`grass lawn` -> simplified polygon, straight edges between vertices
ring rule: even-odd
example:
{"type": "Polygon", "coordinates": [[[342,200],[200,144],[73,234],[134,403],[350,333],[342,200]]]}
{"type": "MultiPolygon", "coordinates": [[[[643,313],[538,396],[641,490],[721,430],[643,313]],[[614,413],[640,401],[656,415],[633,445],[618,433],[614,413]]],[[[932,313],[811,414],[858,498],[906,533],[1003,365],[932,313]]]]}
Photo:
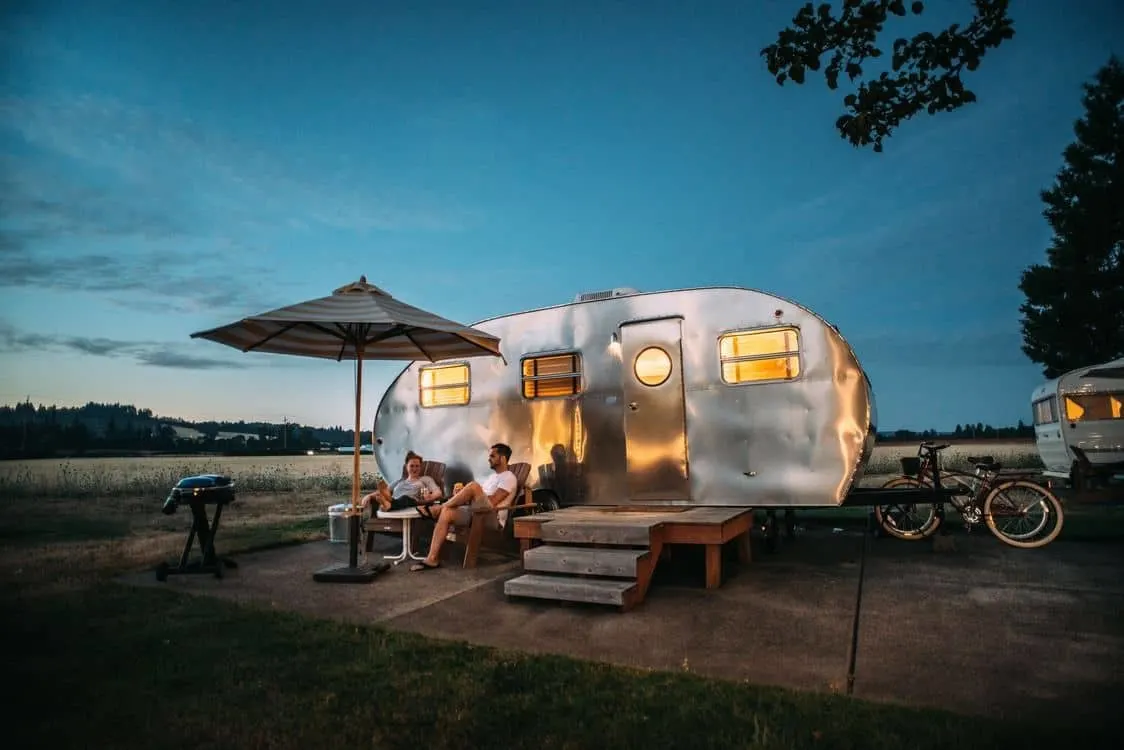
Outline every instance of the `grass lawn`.
{"type": "Polygon", "coordinates": [[[9,685],[19,685],[8,700],[10,715],[19,718],[19,746],[178,747],[284,748],[313,746],[411,748],[591,748],[606,747],[857,748],[1046,747],[1080,738],[1059,726],[1035,727],[717,681],[684,674],[638,672],[558,657],[525,656],[367,627],[359,628],[164,591],[103,584],[67,592],[8,600],[2,632],[9,685]]]}
{"type": "MultiPolygon", "coordinates": [[[[1104,746],[1093,727],[1066,727],[1065,716],[1043,716],[1040,727],[708,679],[686,673],[644,672],[551,656],[527,655],[430,639],[375,627],[357,627],[158,589],[134,589],[108,580],[122,570],[147,567],[177,551],[185,530],[158,514],[159,504],[103,499],[98,520],[81,504],[56,504],[53,531],[45,532],[40,510],[5,500],[0,515],[3,662],[8,685],[9,747],[204,748],[376,747],[381,748],[615,748],[619,747],[796,748],[955,748],[1104,746]]],[[[323,536],[325,522],[322,499],[308,500],[304,518],[286,498],[271,510],[268,498],[247,498],[251,509],[224,533],[223,553],[323,536]]]]}

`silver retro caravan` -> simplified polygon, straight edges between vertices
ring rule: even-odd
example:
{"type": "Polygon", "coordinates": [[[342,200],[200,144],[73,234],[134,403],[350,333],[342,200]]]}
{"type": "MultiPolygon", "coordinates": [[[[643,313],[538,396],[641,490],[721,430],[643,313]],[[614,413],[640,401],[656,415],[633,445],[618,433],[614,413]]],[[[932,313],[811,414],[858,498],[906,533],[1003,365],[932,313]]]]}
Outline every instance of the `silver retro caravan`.
{"type": "Polygon", "coordinates": [[[1038,452],[1045,468],[1044,475],[1065,480],[1076,488],[1085,488],[1088,484],[1102,482],[1124,473],[1124,357],[1103,364],[1078,368],[1040,385],[1032,392],[1031,403],[1038,452]]]}
{"type": "Polygon", "coordinates": [[[472,325],[499,337],[506,364],[498,359],[411,363],[383,394],[374,422],[375,455],[380,468],[396,475],[408,449],[446,464],[447,484],[488,474],[487,446],[499,442],[512,446],[512,461],[531,463],[530,487],[555,496],[558,505],[692,505],[766,507],[839,506],[861,477],[874,445],[877,413],[870,383],[850,346],[835,327],[798,303],[759,291],[733,287],[708,287],[644,293],[625,288],[579,295],[573,302],[488,319],[472,325]]]}

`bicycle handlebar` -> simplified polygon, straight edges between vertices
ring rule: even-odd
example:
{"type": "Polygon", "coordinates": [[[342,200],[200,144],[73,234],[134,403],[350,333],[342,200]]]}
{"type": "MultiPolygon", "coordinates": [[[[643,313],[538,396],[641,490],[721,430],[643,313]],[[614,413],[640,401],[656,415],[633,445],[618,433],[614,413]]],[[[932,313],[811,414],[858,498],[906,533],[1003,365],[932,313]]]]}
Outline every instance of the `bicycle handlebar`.
{"type": "Polygon", "coordinates": [[[933,451],[938,451],[943,450],[951,446],[948,444],[937,444],[930,441],[925,441],[920,444],[920,449],[925,449],[927,448],[933,451]]]}

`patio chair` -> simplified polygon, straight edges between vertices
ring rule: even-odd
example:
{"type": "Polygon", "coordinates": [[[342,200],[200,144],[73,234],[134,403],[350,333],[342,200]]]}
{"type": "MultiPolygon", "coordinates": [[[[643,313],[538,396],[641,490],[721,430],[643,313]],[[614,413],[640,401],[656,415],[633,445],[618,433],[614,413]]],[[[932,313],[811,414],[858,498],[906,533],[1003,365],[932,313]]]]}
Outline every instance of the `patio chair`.
{"type": "Polygon", "coordinates": [[[534,501],[528,482],[531,466],[528,462],[510,463],[509,468],[518,481],[516,492],[498,508],[474,508],[468,526],[454,526],[455,541],[459,542],[463,537],[465,550],[462,564],[464,568],[476,568],[478,552],[483,547],[500,553],[514,556],[520,554],[520,545],[513,535],[514,517],[519,513],[533,512],[537,505],[534,501]]]}
{"type": "MultiPolygon", "coordinates": [[[[374,510],[369,520],[365,522],[363,529],[365,535],[365,550],[369,553],[373,548],[373,533],[386,533],[399,535],[403,532],[404,522],[401,517],[395,517],[396,513],[384,514],[374,510]]],[[[442,491],[443,499],[446,491],[444,482],[445,478],[446,466],[443,462],[427,460],[423,462],[421,475],[431,477],[442,491]]],[[[411,540],[410,547],[416,549],[418,545],[419,523],[410,523],[411,540]]],[[[401,478],[405,478],[407,474],[405,464],[403,464],[401,478]]]]}

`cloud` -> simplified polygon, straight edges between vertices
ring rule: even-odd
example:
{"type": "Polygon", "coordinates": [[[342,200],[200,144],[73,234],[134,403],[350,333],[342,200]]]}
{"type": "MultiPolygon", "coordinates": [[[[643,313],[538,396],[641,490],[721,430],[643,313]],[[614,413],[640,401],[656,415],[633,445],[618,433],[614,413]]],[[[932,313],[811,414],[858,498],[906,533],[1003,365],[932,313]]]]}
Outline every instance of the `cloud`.
{"type": "MultiPolygon", "coordinates": [[[[370,187],[371,168],[342,153],[330,174],[301,169],[293,157],[286,161],[259,145],[230,138],[190,118],[176,116],[164,108],[146,107],[111,98],[86,95],[64,99],[16,98],[0,99],[0,120],[27,145],[43,154],[38,159],[61,161],[82,168],[90,181],[115,186],[119,199],[112,215],[123,219],[136,206],[146,207],[127,228],[150,223],[180,232],[193,223],[180,218],[191,213],[228,227],[268,228],[280,225],[316,225],[359,232],[412,230],[456,231],[473,219],[472,213],[437,199],[398,187],[379,191],[370,187]]],[[[108,208],[95,190],[93,208],[108,208]]],[[[90,211],[86,215],[104,216],[100,211],[90,211]]],[[[73,185],[61,186],[73,194],[73,185]]]]}
{"type": "Polygon", "coordinates": [[[20,329],[6,321],[0,321],[0,354],[36,353],[74,353],[103,358],[131,360],[138,365],[191,370],[240,369],[259,367],[307,368],[324,366],[324,361],[313,358],[262,354],[251,355],[207,341],[189,340],[182,342],[143,340],[123,340],[104,337],[70,336],[30,332],[20,329]],[[196,354],[195,351],[207,351],[215,354],[196,354]]]}
{"type": "MultiPolygon", "coordinates": [[[[256,274],[268,272],[264,265],[236,261],[228,274],[210,272],[209,268],[223,263],[227,254],[255,257],[250,248],[232,242],[215,242],[213,246],[229,248],[225,254],[222,250],[178,251],[145,250],[137,253],[113,255],[102,253],[35,252],[19,239],[8,235],[0,244],[0,287],[77,292],[101,293],[113,304],[134,310],[161,313],[193,313],[226,310],[257,311],[276,304],[263,291],[248,282],[256,274]]],[[[274,292],[281,282],[274,282],[269,291],[274,292]]]]}
{"type": "Polygon", "coordinates": [[[0,328],[0,353],[45,352],[75,352],[96,357],[133,359],[138,364],[152,366],[185,369],[245,368],[253,363],[232,358],[197,356],[184,351],[189,345],[177,345],[166,342],[120,340],[101,337],[63,336],[24,332],[7,323],[1,323],[0,328]]]}
{"type": "Polygon", "coordinates": [[[137,360],[144,365],[160,367],[197,370],[223,368],[238,368],[245,367],[247,363],[241,363],[215,358],[192,356],[166,348],[153,349],[137,353],[137,360]]]}
{"type": "Polygon", "coordinates": [[[334,171],[314,172],[292,159],[282,160],[256,144],[236,141],[183,116],[106,97],[80,96],[62,99],[0,98],[0,135],[11,144],[0,158],[0,287],[92,292],[121,307],[148,312],[256,311],[283,304],[279,290],[296,282],[276,279],[277,263],[266,248],[274,235],[326,228],[360,233],[399,230],[456,231],[473,220],[470,211],[434,207],[443,201],[397,189],[380,192],[370,188],[369,170],[343,154],[334,171]],[[263,277],[274,278],[268,286],[250,282],[263,277]]]}

